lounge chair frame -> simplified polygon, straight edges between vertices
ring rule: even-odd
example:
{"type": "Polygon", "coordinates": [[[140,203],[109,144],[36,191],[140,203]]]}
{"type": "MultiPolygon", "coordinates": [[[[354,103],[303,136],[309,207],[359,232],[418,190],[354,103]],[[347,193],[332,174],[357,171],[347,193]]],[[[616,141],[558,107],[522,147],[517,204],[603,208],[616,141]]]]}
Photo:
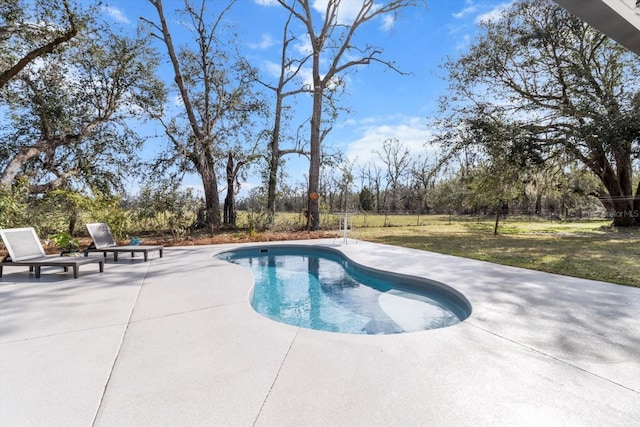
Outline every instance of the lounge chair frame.
{"type": "Polygon", "coordinates": [[[17,228],[13,229],[6,229],[0,230],[0,235],[6,246],[8,253],[0,262],[0,277],[2,277],[4,266],[28,266],[30,272],[35,272],[35,279],[41,278],[41,267],[62,267],[66,273],[70,267],[72,267],[74,280],[78,278],[80,265],[92,263],[98,263],[100,272],[104,272],[104,260],[99,258],[66,257],[55,255],[46,255],[35,231],[33,228],[17,228]],[[26,253],[20,253],[15,250],[12,243],[12,235],[19,235],[22,243],[26,242],[32,245],[26,253]]]}
{"type": "Polygon", "coordinates": [[[159,257],[163,258],[163,251],[164,247],[161,245],[134,245],[118,246],[107,224],[101,223],[91,223],[86,225],[93,242],[84,252],[86,258],[90,252],[102,252],[105,259],[109,252],[113,253],[114,261],[117,262],[119,253],[123,253],[130,252],[132,258],[137,253],[143,253],[144,262],[148,262],[148,255],[150,251],[159,251],[159,257]]]}

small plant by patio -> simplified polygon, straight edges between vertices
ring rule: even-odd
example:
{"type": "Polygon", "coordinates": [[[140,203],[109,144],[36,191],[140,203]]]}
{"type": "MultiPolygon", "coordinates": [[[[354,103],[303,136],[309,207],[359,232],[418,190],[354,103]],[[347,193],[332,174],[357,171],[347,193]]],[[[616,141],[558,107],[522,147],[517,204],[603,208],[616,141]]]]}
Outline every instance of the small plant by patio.
{"type": "Polygon", "coordinates": [[[72,237],[68,232],[64,231],[59,232],[54,234],[49,237],[56,245],[61,252],[61,255],[74,256],[78,254],[79,248],[79,240],[72,237]]]}

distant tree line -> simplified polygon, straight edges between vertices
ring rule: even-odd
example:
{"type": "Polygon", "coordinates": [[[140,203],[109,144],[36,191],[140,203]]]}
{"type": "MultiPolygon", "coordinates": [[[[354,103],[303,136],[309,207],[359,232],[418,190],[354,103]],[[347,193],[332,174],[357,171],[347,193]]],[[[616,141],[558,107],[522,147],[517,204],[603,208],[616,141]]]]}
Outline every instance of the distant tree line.
{"type": "MultiPolygon", "coordinates": [[[[377,160],[358,167],[344,160],[323,169],[320,182],[320,203],[326,212],[368,212],[380,214],[432,214],[493,215],[498,211],[502,214],[528,215],[549,218],[559,218],[610,217],[599,198],[602,184],[587,170],[577,164],[534,171],[518,180],[511,181],[509,197],[504,197],[499,204],[495,197],[495,189],[484,187],[484,167],[467,164],[455,164],[448,160],[446,168],[437,162],[432,163],[420,158],[410,160],[408,149],[398,140],[391,139],[384,142],[384,151],[377,160]]],[[[306,182],[301,182],[296,186],[283,186],[277,198],[276,210],[282,212],[300,212],[306,209],[306,182]]],[[[255,188],[237,205],[244,210],[260,210],[264,205],[265,192],[263,188],[255,188]]]]}

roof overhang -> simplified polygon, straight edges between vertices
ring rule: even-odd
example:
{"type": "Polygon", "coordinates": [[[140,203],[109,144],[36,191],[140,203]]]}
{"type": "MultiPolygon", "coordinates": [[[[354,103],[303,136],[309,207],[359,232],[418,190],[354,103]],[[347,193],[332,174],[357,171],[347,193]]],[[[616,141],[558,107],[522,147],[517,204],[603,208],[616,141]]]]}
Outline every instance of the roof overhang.
{"type": "Polygon", "coordinates": [[[636,6],[636,0],[554,0],[555,2],[586,22],[599,31],[640,56],[640,7],[636,6]]]}

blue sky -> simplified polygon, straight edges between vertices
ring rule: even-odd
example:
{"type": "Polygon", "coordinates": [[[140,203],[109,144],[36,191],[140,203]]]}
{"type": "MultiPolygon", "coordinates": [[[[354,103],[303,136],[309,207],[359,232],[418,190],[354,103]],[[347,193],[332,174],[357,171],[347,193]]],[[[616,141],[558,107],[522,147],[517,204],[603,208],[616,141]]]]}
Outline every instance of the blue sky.
{"type": "MultiPolygon", "coordinates": [[[[384,19],[370,22],[359,29],[358,38],[384,50],[383,59],[394,62],[396,66],[409,75],[400,75],[377,64],[361,68],[349,74],[347,92],[340,103],[351,110],[349,114],[341,116],[324,143],[342,151],[353,162],[362,164],[375,159],[374,150],[380,150],[383,140],[395,137],[415,155],[428,153],[423,146],[429,137],[429,120],[437,113],[439,96],[443,94],[447,85],[440,66],[447,56],[456,56],[467,48],[477,33],[479,22],[493,16],[513,1],[473,0],[429,0],[426,5],[402,10],[394,23],[384,19]]],[[[282,7],[271,4],[271,0],[238,0],[228,17],[239,29],[241,51],[267,78],[280,53],[279,42],[285,13],[282,7]]],[[[145,0],[107,0],[103,9],[108,18],[124,28],[134,30],[141,15],[156,22],[157,18],[154,8],[145,0]]],[[[182,4],[182,0],[164,0],[165,10],[176,44],[187,43],[180,36],[178,18],[171,13],[182,4]]],[[[292,183],[301,181],[301,175],[308,172],[308,162],[303,159],[296,160],[292,158],[286,168],[292,183]]],[[[250,176],[248,182],[243,185],[243,195],[251,188],[261,185],[259,176],[250,176]]],[[[184,184],[199,187],[199,182],[196,177],[189,177],[184,184]]],[[[357,5],[361,0],[343,0],[345,7],[357,5]]],[[[227,2],[216,0],[208,2],[213,9],[227,2]]],[[[145,148],[147,152],[153,151],[153,145],[160,142],[152,143],[145,148]]],[[[304,30],[299,27],[293,31],[303,34],[304,30]]],[[[323,0],[316,0],[317,6],[322,7],[323,0]]],[[[158,45],[162,53],[166,52],[164,46],[158,45]]]]}

